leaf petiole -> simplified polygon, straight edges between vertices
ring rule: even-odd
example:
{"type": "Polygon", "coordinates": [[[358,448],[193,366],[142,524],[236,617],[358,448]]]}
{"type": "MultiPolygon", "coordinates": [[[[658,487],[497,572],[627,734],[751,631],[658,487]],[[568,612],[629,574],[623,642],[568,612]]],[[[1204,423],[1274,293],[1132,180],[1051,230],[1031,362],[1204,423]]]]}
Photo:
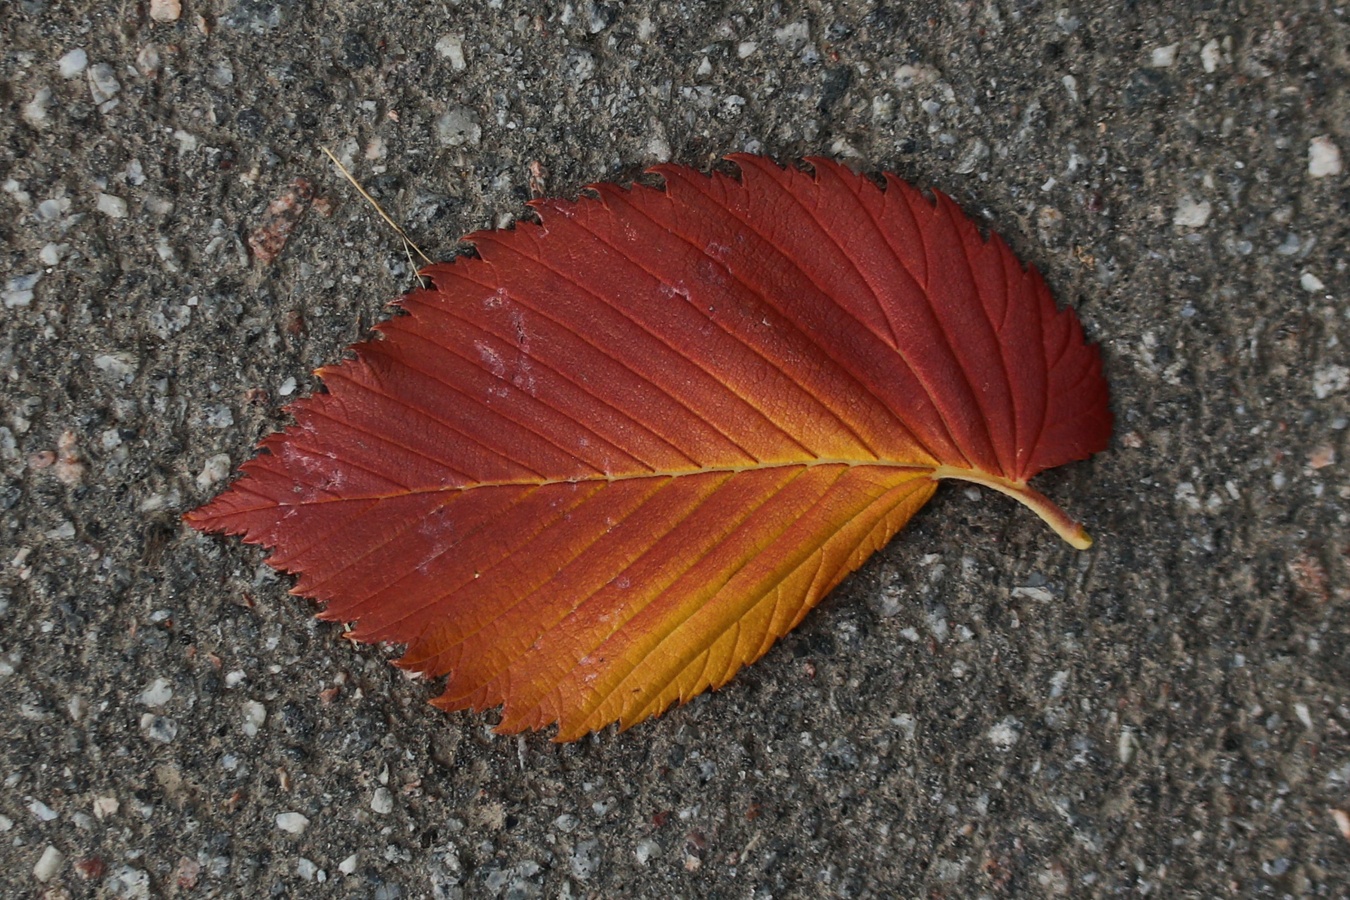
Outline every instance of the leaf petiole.
{"type": "Polygon", "coordinates": [[[1090,548],[1093,542],[1083,526],[1047,497],[1026,484],[978,471],[950,466],[937,466],[930,475],[934,480],[947,479],[966,481],[988,487],[1013,498],[1033,511],[1061,537],[1076,549],[1083,550],[1090,548]]]}

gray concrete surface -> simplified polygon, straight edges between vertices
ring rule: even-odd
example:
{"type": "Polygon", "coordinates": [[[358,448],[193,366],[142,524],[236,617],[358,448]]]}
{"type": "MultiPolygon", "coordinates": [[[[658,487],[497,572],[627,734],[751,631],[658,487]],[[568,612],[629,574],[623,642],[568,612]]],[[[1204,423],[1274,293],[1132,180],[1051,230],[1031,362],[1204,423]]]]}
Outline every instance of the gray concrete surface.
{"type": "Polygon", "coordinates": [[[0,323],[0,894],[6,897],[1222,897],[1350,897],[1350,720],[1348,201],[1338,152],[1350,152],[1350,38],[1346,6],[1325,0],[858,2],[412,3],[192,0],[177,3],[10,0],[0,5],[0,323]],[[1039,267],[1103,346],[1120,428],[1108,453],[1041,478],[1041,487],[1090,524],[1098,545],[1076,554],[1009,500],[952,487],[778,647],[724,690],[634,729],[556,747],[545,735],[493,738],[490,715],[443,715],[424,703],[435,687],[403,679],[378,648],[353,648],[238,542],[190,534],[177,517],[215,492],[260,436],[284,423],[283,403],[317,385],[310,372],[360,338],[410,280],[405,251],[320,154],[328,144],[423,246],[444,258],[463,232],[512,221],[535,182],[564,195],[665,158],[705,167],[726,151],[830,155],[947,191],[1039,267]],[[246,242],[298,177],[317,193],[274,262],[257,260],[246,242]]]}

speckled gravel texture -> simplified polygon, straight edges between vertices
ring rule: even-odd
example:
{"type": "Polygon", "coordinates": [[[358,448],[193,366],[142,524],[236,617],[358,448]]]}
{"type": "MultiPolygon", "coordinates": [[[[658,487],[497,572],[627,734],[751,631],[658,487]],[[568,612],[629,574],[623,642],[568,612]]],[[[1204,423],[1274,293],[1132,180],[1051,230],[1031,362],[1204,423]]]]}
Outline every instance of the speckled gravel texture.
{"type": "Polygon", "coordinates": [[[0,13],[0,811],[0,895],[7,897],[1350,897],[1350,445],[1350,251],[1342,152],[1350,152],[1350,10],[1330,0],[1139,2],[992,0],[882,3],[409,3],[195,0],[123,3],[6,0],[0,13]],[[445,715],[426,705],[436,686],[408,680],[386,663],[396,649],[352,646],[239,542],[190,533],[178,516],[216,492],[261,436],[285,423],[284,403],[318,386],[312,369],[340,358],[411,284],[409,255],[320,152],[328,145],[431,256],[453,255],[459,234],[512,222],[535,187],[564,196],[667,159],[707,168],[729,151],[828,156],[944,190],[1036,265],[1103,348],[1119,429],[1108,452],[1037,480],[1097,536],[1091,551],[1073,552],[1023,509],[992,493],[946,486],[919,518],[764,658],[720,691],[633,729],[559,747],[545,735],[493,737],[493,713],[445,715]],[[270,221],[275,260],[248,243],[270,221]]]}

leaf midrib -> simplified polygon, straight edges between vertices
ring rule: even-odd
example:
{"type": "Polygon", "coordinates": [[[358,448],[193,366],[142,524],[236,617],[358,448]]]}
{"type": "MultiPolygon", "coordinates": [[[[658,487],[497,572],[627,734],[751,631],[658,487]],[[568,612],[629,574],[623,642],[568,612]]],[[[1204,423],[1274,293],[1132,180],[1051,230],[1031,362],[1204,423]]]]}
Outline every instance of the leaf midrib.
{"type": "Polygon", "coordinates": [[[536,488],[576,484],[607,483],[656,478],[675,478],[704,475],[733,474],[789,468],[813,468],[823,466],[845,466],[851,468],[873,467],[897,470],[934,473],[951,467],[882,459],[814,458],[807,460],[756,463],[732,466],[717,466],[612,474],[597,473],[592,475],[551,479],[530,478],[474,481],[465,484],[419,487],[378,494],[349,495],[312,499],[299,502],[273,504],[281,506],[307,506],[331,503],[387,500],[413,496],[501,487],[531,487],[536,488]]]}
{"type": "Polygon", "coordinates": [[[868,467],[887,469],[894,471],[925,472],[935,481],[949,479],[969,482],[990,488],[1012,498],[1033,511],[1067,542],[1079,549],[1086,549],[1093,542],[1081,526],[1048,498],[1022,481],[979,469],[939,464],[927,464],[878,458],[860,459],[816,457],[809,459],[727,466],[718,466],[613,474],[598,473],[567,478],[547,479],[508,479],[406,489],[387,493],[310,499],[293,503],[270,502],[250,509],[232,511],[237,514],[278,506],[301,507],[333,503],[378,501],[499,487],[543,488],[564,485],[607,483],[644,479],[670,479],[701,475],[734,474],[788,468],[811,468],[823,466],[868,467]]]}

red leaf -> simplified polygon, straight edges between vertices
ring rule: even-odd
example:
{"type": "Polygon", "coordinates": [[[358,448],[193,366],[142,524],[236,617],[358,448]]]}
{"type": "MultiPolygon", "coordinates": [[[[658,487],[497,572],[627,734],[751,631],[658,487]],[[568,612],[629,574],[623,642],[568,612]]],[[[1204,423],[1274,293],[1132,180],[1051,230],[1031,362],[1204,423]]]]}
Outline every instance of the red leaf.
{"type": "Polygon", "coordinates": [[[450,678],[438,704],[450,709],[504,705],[502,731],[559,723],[562,741],[618,720],[627,726],[724,681],[760,655],[927,502],[941,477],[979,482],[1018,498],[1079,548],[1091,543],[1082,529],[1026,483],[1035,473],[1104,449],[1112,426],[1098,352],[1085,343],[1075,314],[1057,310],[1039,274],[1024,269],[998,237],[985,240],[947,197],[932,201],[891,175],[883,188],[826,160],[810,160],[810,173],[739,155],[740,179],[658,166],[665,189],[595,185],[589,198],[532,202],[541,223],[468,236],[479,256],[425,269],[434,286],[401,299],[406,315],[381,324],[382,339],[356,346],[356,359],[319,372],[330,391],[292,404],[295,425],[266,439],[231,489],[187,517],[190,524],[275,548],[269,564],[300,575],[294,591],[324,603],[322,618],[356,622],[356,639],[407,644],[401,666],[450,678]]]}

